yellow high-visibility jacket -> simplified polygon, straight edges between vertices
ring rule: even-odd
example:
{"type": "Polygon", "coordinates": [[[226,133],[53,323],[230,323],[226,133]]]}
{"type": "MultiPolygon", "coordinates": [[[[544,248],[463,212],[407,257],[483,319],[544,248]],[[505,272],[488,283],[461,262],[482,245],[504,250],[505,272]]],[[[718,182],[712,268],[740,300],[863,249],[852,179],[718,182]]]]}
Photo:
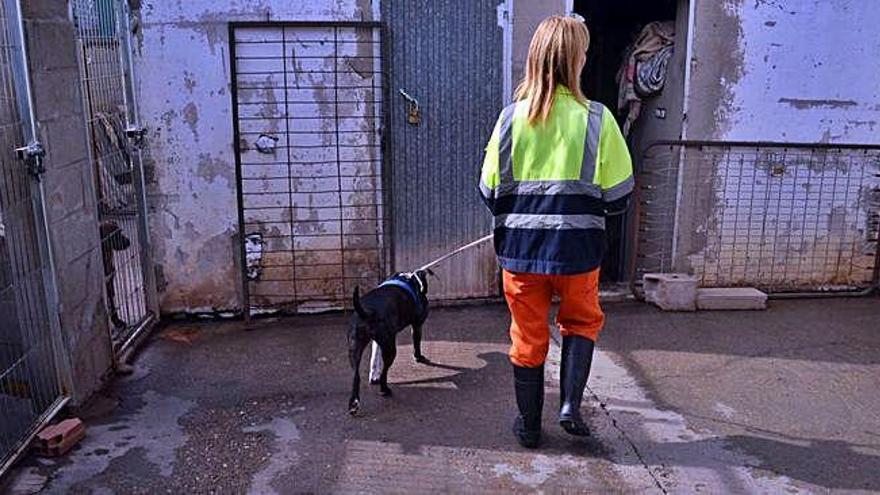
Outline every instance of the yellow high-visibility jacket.
{"type": "Polygon", "coordinates": [[[552,109],[546,122],[529,125],[528,120],[528,100],[516,102],[502,111],[486,149],[479,187],[482,198],[494,216],[494,243],[501,267],[514,272],[557,274],[585,273],[600,266],[605,251],[605,216],[625,210],[634,185],[631,158],[625,141],[611,112],[597,101],[579,102],[565,86],[558,86],[552,109]]]}

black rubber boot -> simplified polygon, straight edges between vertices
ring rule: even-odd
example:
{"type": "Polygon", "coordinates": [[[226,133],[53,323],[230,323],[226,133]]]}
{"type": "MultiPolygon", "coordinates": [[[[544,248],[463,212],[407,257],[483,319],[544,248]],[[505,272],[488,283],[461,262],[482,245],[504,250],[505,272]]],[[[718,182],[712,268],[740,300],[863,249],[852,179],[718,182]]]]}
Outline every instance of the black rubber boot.
{"type": "Polygon", "coordinates": [[[590,436],[590,431],[581,418],[580,410],[583,394],[590,371],[594,346],[594,342],[586,338],[578,336],[563,337],[561,366],[560,373],[560,404],[559,423],[567,433],[577,436],[590,436]]]}
{"type": "Polygon", "coordinates": [[[513,432],[520,444],[524,447],[532,449],[538,447],[541,439],[541,418],[544,394],[544,365],[537,368],[525,368],[514,365],[515,391],[519,413],[513,425],[513,432]]]}

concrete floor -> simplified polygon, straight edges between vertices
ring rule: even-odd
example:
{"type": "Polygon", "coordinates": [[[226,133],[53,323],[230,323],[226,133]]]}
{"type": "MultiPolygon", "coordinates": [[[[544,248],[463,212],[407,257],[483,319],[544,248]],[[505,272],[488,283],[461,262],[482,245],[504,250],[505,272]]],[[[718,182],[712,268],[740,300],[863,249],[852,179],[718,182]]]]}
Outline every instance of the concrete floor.
{"type": "Polygon", "coordinates": [[[559,394],[552,379],[558,371],[558,346],[551,349],[545,410],[545,447],[529,452],[517,447],[508,429],[514,413],[511,373],[506,358],[508,316],[503,305],[435,310],[428,321],[424,352],[437,366],[415,365],[408,336],[401,334],[398,357],[389,380],[396,395],[386,400],[364,385],[362,417],[350,418],[345,410],[351,377],[347,362],[344,315],[326,315],[262,321],[249,331],[239,323],[174,324],[158,333],[138,359],[134,375],[119,379],[89,408],[87,437],[73,453],[58,461],[28,458],[16,470],[19,479],[47,476],[43,493],[62,493],[533,492],[558,492],[753,493],[854,491],[880,491],[880,299],[773,302],[769,312],[669,314],[633,302],[607,305],[608,321],[589,385],[589,418],[595,437],[582,441],[566,437],[552,421],[559,394]]]}

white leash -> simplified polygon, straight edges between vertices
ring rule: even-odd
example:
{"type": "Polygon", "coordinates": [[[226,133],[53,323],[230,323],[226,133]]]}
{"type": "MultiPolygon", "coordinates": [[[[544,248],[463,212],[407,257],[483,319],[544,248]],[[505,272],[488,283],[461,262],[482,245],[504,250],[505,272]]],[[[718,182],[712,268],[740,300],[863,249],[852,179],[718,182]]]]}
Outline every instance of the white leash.
{"type": "Polygon", "coordinates": [[[483,243],[493,238],[494,234],[489,234],[485,236],[458,248],[424,265],[415,271],[426,270],[460,253],[483,243]]]}

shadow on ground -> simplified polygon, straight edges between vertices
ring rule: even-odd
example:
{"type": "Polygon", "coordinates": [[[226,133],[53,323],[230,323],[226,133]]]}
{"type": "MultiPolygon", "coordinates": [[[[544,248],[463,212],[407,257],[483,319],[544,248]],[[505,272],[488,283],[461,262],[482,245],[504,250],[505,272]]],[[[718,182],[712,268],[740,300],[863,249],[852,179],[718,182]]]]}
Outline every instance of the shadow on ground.
{"type": "MultiPolygon", "coordinates": [[[[56,466],[39,466],[33,459],[28,463],[50,475],[49,493],[84,493],[107,489],[121,493],[239,492],[418,491],[530,491],[540,486],[556,490],[619,489],[622,485],[598,440],[579,442],[564,438],[552,421],[552,409],[559,399],[552,393],[547,396],[547,446],[538,455],[518,448],[509,432],[514,410],[511,372],[506,356],[508,319],[504,306],[435,310],[427,327],[423,351],[433,365],[415,364],[409,334],[400,334],[397,360],[389,375],[394,397],[386,399],[364,381],[361,416],[353,418],[346,412],[352,374],[348,364],[345,316],[326,315],[258,321],[250,331],[238,323],[176,324],[159,332],[137,362],[137,373],[112,385],[89,418],[89,434],[82,447],[56,466]]],[[[365,357],[362,372],[365,376],[369,358],[365,357]]]]}
{"type": "Polygon", "coordinates": [[[591,386],[595,401],[589,417],[596,436],[583,442],[564,436],[552,420],[558,397],[551,378],[545,403],[545,448],[527,453],[515,444],[509,430],[515,407],[510,369],[506,357],[508,316],[503,305],[436,310],[429,321],[422,350],[434,365],[414,364],[409,336],[401,333],[397,360],[389,376],[394,397],[385,399],[370,385],[363,385],[361,417],[350,418],[346,407],[351,378],[346,351],[346,318],[339,314],[258,321],[249,331],[239,323],[177,323],[158,332],[138,360],[135,374],[118,380],[85,413],[90,430],[78,450],[57,462],[28,458],[22,469],[50,476],[45,493],[122,493],[461,492],[597,492],[692,491],[729,492],[842,489],[880,490],[880,369],[879,300],[859,300],[775,302],[767,313],[664,314],[639,304],[612,304],[591,386]]]}

